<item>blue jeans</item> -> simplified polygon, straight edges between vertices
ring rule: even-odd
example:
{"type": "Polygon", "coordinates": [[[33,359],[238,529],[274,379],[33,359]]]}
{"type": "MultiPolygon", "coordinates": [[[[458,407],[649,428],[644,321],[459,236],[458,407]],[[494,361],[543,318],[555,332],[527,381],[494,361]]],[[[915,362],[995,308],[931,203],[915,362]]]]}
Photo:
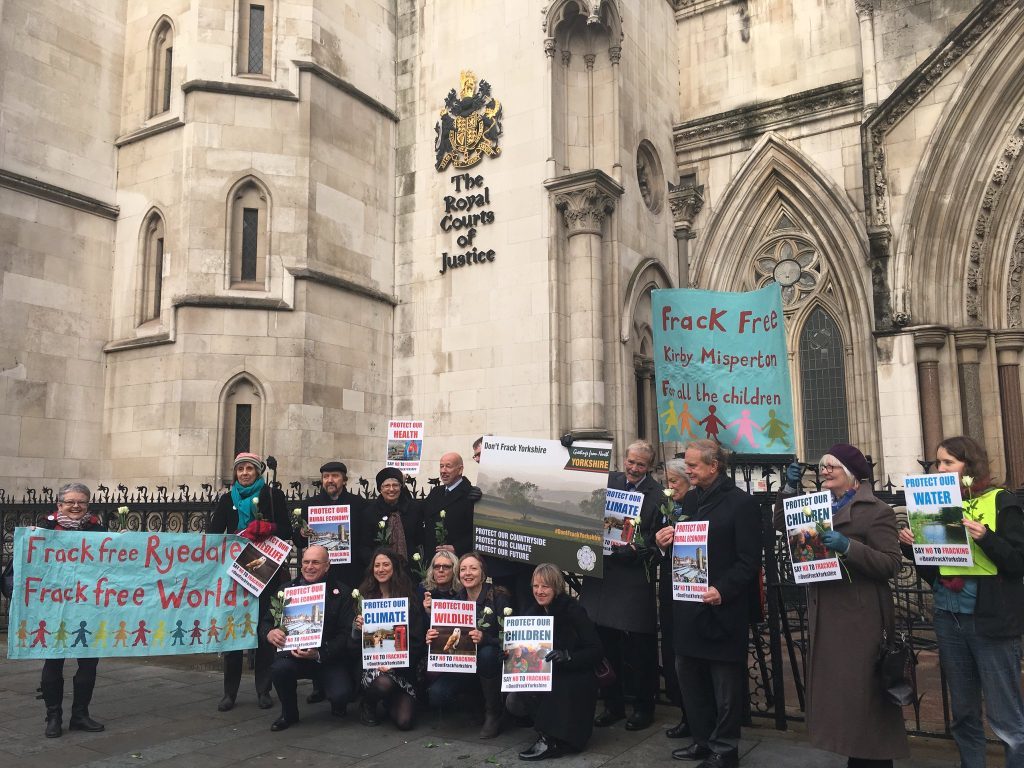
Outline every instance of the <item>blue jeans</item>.
{"type": "Polygon", "coordinates": [[[444,672],[439,675],[428,687],[428,698],[431,708],[445,708],[453,706],[456,702],[459,694],[472,686],[479,686],[479,678],[494,679],[501,673],[501,658],[499,649],[495,646],[480,646],[477,650],[477,674],[457,673],[444,672]]]}
{"type": "Polygon", "coordinates": [[[976,634],[973,614],[956,614],[937,609],[934,620],[942,670],[948,683],[952,712],[951,730],[959,749],[962,768],[984,768],[986,764],[986,747],[982,709],[982,696],[989,725],[1004,745],[1007,768],[1024,768],[1024,700],[1021,693],[1020,678],[1021,645],[1019,638],[1003,639],[989,638],[976,634]]]}

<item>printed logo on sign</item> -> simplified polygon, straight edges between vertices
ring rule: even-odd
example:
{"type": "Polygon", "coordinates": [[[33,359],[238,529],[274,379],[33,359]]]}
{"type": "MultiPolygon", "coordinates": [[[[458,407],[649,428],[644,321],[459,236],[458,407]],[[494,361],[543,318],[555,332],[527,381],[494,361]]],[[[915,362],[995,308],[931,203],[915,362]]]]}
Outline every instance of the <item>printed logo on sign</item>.
{"type": "Polygon", "coordinates": [[[596,564],[597,559],[596,554],[592,548],[588,546],[582,546],[577,553],[577,559],[580,566],[584,571],[592,571],[596,564]]]}

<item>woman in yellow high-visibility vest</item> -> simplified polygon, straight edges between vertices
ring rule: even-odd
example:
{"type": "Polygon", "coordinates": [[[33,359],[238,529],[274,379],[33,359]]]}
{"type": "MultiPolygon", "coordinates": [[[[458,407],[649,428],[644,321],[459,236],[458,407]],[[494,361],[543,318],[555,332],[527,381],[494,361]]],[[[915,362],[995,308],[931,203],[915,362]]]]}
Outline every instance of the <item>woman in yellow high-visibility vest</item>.
{"type": "MultiPolygon", "coordinates": [[[[992,732],[1003,742],[1007,768],[1024,767],[1024,699],[1020,690],[1021,636],[1024,631],[1024,510],[1019,499],[1012,493],[993,485],[987,451],[972,438],[960,436],[941,441],[936,453],[938,472],[958,472],[963,494],[963,523],[974,559],[971,567],[918,567],[918,573],[932,584],[934,599],[934,623],[942,669],[948,683],[953,719],[950,727],[959,749],[962,768],[985,768],[986,750],[982,703],[992,732]]],[[[909,529],[899,531],[902,545],[912,544],[913,536],[909,529]]]]}

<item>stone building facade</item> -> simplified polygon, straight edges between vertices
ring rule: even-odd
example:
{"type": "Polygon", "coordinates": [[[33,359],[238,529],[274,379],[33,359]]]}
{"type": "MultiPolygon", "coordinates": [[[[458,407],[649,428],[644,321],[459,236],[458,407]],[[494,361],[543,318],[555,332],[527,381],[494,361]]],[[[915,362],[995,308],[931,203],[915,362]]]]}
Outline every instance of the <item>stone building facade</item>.
{"type": "Polygon", "coordinates": [[[383,461],[388,418],[421,418],[427,423],[427,461],[484,433],[553,437],[564,433],[657,438],[649,291],[676,285],[738,291],[783,282],[800,455],[812,461],[835,439],[857,443],[894,479],[913,470],[943,436],[965,432],[983,439],[1007,483],[1024,485],[1020,301],[1024,251],[1024,9],[1019,0],[459,0],[83,0],[0,0],[0,475],[0,488],[15,490],[79,478],[151,485],[223,481],[237,447],[277,455],[282,479],[309,480],[327,457],[342,456],[355,474],[371,475],[383,461]],[[471,102],[493,141],[474,159],[457,140],[444,160],[451,125],[472,138],[471,102]]]}

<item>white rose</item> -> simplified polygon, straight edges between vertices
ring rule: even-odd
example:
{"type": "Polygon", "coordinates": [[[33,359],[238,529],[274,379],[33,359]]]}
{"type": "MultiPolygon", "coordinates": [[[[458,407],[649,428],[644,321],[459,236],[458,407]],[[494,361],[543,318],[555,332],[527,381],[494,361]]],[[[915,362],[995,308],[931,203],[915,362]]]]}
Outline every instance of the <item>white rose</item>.
{"type": "Polygon", "coordinates": [[[504,616],[508,616],[512,615],[513,611],[511,607],[506,607],[503,612],[504,616]]]}

